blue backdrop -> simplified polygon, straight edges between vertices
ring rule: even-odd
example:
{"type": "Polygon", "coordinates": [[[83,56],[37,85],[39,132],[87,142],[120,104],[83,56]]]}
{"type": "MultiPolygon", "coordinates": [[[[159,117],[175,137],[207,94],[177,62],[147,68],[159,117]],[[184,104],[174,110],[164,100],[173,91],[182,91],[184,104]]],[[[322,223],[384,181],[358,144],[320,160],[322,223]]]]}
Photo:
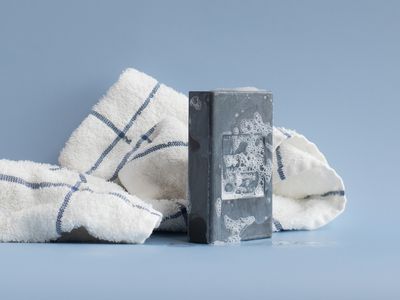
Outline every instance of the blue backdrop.
{"type": "Polygon", "coordinates": [[[181,236],[159,237],[143,246],[57,245],[0,245],[0,286],[9,299],[25,295],[57,298],[90,295],[99,299],[113,295],[122,299],[145,293],[166,298],[195,291],[199,298],[224,294],[241,298],[248,294],[261,298],[263,294],[284,295],[300,295],[319,299],[323,294],[344,299],[362,295],[363,299],[380,297],[399,298],[399,258],[400,242],[397,230],[400,201],[397,191],[399,176],[396,170],[400,165],[399,152],[400,20],[400,1],[93,1],[21,1],[1,0],[0,8],[0,158],[56,163],[58,154],[69,135],[125,68],[134,67],[183,92],[221,87],[256,86],[274,92],[275,124],[296,129],[315,142],[344,180],[349,201],[346,212],[326,228],[319,231],[277,234],[272,241],[254,242],[238,247],[224,248],[189,246],[181,236]],[[45,282],[52,283],[46,293],[40,287],[45,282]],[[69,285],[66,292],[60,287],[69,285]],[[251,269],[246,260],[255,265],[251,269]]]}

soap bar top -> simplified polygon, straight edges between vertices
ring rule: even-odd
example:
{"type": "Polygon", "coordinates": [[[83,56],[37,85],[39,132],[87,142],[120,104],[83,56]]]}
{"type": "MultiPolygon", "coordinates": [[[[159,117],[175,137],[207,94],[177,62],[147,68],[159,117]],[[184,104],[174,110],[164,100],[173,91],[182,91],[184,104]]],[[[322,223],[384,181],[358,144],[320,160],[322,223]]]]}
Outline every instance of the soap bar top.
{"type": "Polygon", "coordinates": [[[190,92],[189,97],[189,195],[191,206],[191,211],[189,215],[189,236],[191,241],[207,243],[222,242],[231,242],[272,236],[272,188],[271,184],[272,164],[272,93],[258,90],[217,90],[206,92],[190,92]]]}

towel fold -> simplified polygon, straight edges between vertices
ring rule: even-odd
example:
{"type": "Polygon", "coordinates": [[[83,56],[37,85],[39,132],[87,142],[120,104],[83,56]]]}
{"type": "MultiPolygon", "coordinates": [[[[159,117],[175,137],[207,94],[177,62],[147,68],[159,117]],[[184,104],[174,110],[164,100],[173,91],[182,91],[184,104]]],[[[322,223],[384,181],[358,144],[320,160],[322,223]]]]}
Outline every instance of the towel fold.
{"type": "Polygon", "coordinates": [[[114,242],[143,243],[160,223],[162,215],[148,204],[127,193],[118,185],[90,175],[80,173],[56,166],[25,161],[18,161],[0,160],[0,241],[27,242],[42,242],[62,240],[66,241],[71,240],[86,241],[90,240],[114,242]]]}
{"type": "Polygon", "coordinates": [[[299,134],[294,131],[283,128],[274,128],[273,142],[274,146],[273,175],[273,214],[275,231],[286,230],[309,230],[316,229],[327,224],[344,211],[346,200],[344,186],[343,182],[339,175],[329,165],[325,157],[319,150],[315,144],[307,140],[303,135],[299,134]]]}
{"type": "Polygon", "coordinates": [[[150,142],[148,137],[154,130],[153,126],[169,115],[185,123],[188,121],[187,97],[160,83],[152,77],[133,69],[128,69],[120,75],[120,79],[112,86],[104,97],[94,106],[92,111],[72,134],[59,156],[59,165],[84,173],[98,176],[113,181],[117,179],[118,173],[132,154],[139,149],[142,145],[150,142]]]}
{"type": "MultiPolygon", "coordinates": [[[[274,231],[289,230],[307,230],[316,229],[330,222],[344,210],[345,202],[344,186],[342,180],[330,166],[323,155],[314,144],[310,142],[303,136],[293,131],[282,128],[274,128],[273,175],[273,205],[274,231]]],[[[159,229],[163,230],[186,231],[186,216],[181,206],[189,204],[181,200],[177,206],[173,196],[181,197],[187,195],[187,171],[188,147],[162,147],[157,151],[149,152],[142,150],[148,154],[138,159],[134,159],[127,163],[119,174],[120,181],[127,189],[129,193],[134,194],[143,199],[151,199],[153,207],[167,216],[174,216],[175,221],[164,227],[164,219],[159,229]],[[161,203],[156,199],[163,199],[161,203]]],[[[158,133],[147,147],[151,149],[172,140],[186,140],[182,138],[187,136],[187,125],[173,119],[168,119],[158,124],[158,133]]]]}
{"type": "MultiPolygon", "coordinates": [[[[72,135],[60,155],[59,162],[63,166],[99,176],[107,180],[120,181],[130,194],[134,195],[151,204],[154,208],[162,213],[164,217],[159,229],[163,230],[186,231],[186,212],[188,208],[187,195],[187,144],[188,101],[187,97],[159,83],[151,77],[135,70],[128,69],[100,102],[94,107],[92,112],[72,135]]],[[[303,136],[293,131],[282,128],[274,128],[273,201],[274,230],[316,229],[330,222],[344,210],[346,199],[342,180],[329,164],[317,147],[303,136]]]]}
{"type": "Polygon", "coordinates": [[[186,199],[188,158],[188,134],[187,125],[172,117],[164,119],[155,126],[154,133],[150,136],[151,142],[144,146],[131,157],[119,173],[119,178],[121,183],[129,192],[134,193],[140,198],[149,199],[186,199]]]}
{"type": "Polygon", "coordinates": [[[151,143],[144,146],[129,160],[119,173],[119,179],[122,185],[126,188],[128,192],[134,194],[145,201],[152,204],[154,208],[162,213],[164,217],[158,230],[171,231],[185,231],[187,223],[187,209],[188,203],[187,199],[188,137],[188,126],[177,119],[172,117],[169,117],[156,124],[154,132],[151,136],[151,143]]]}
{"type": "Polygon", "coordinates": [[[187,226],[187,220],[188,208],[189,204],[187,199],[144,199],[144,201],[152,205],[153,208],[163,214],[163,217],[160,225],[157,229],[158,231],[179,232],[186,232],[187,226]]]}

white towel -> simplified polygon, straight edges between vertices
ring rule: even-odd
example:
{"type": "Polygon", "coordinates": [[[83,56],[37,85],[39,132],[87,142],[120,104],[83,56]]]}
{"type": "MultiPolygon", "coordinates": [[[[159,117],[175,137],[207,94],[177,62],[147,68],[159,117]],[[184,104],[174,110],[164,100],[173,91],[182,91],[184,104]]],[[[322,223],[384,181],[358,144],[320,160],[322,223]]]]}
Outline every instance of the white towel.
{"type": "Polygon", "coordinates": [[[167,116],[175,117],[186,124],[188,120],[188,109],[186,96],[177,92],[145,74],[133,69],[127,69],[99,102],[94,106],[92,111],[72,134],[58,158],[60,165],[87,174],[95,175],[113,181],[117,178],[119,171],[131,154],[140,148],[142,144],[150,143],[148,136],[154,130],[153,126],[167,116]]]}
{"type": "Polygon", "coordinates": [[[155,127],[154,133],[150,137],[152,142],[146,145],[131,158],[119,173],[119,178],[122,185],[130,192],[152,204],[155,209],[161,212],[164,216],[162,223],[158,229],[166,231],[185,231],[187,223],[187,191],[188,143],[188,132],[187,125],[172,117],[169,117],[158,123],[155,127]]]}
{"type": "Polygon", "coordinates": [[[273,175],[273,208],[274,226],[276,231],[285,230],[296,230],[300,229],[309,230],[316,229],[327,224],[344,211],[346,200],[344,186],[343,182],[339,175],[329,165],[325,157],[319,150],[315,144],[307,140],[304,136],[293,131],[282,128],[274,128],[273,142],[274,146],[273,175]]]}
{"type": "Polygon", "coordinates": [[[142,243],[149,237],[155,227],[159,225],[162,215],[153,209],[150,205],[127,193],[118,185],[93,176],[87,175],[55,166],[24,161],[18,161],[0,160],[0,241],[7,242],[43,242],[61,240],[74,240],[87,241],[92,240],[113,242],[142,243]]]}
{"type": "Polygon", "coordinates": [[[152,142],[144,146],[131,157],[125,166],[119,173],[119,178],[123,186],[129,191],[133,191],[142,198],[147,199],[186,199],[186,195],[188,158],[188,134],[187,125],[172,117],[164,119],[155,126],[154,132],[150,137],[152,142]]]}
{"type": "MultiPolygon", "coordinates": [[[[157,80],[130,68],[122,74],[119,80],[72,135],[60,156],[60,164],[90,174],[94,174],[109,180],[116,180],[119,172],[119,178],[129,192],[152,204],[157,210],[164,214],[164,218],[159,228],[165,230],[185,231],[187,199],[186,189],[187,165],[187,148],[184,144],[187,140],[187,117],[188,101],[187,97],[163,85],[157,84],[157,80]]],[[[301,135],[289,130],[274,128],[274,164],[273,183],[274,190],[273,201],[274,230],[316,229],[330,222],[344,210],[346,199],[342,180],[330,166],[315,145],[301,135]]]]}
{"type": "MultiPolygon", "coordinates": [[[[309,230],[318,228],[328,223],[340,214],[344,209],[346,199],[345,199],[343,182],[337,174],[328,164],[324,156],[313,143],[309,142],[305,137],[293,131],[282,128],[274,128],[273,179],[273,207],[274,231],[304,229],[309,230]]],[[[153,196],[152,205],[158,210],[167,216],[173,216],[174,222],[161,223],[160,230],[186,231],[186,217],[183,206],[188,204],[181,199],[178,206],[174,200],[165,200],[187,195],[187,184],[185,178],[187,178],[187,147],[164,147],[155,152],[144,151],[147,155],[141,156],[128,162],[119,174],[120,181],[127,188],[128,192],[134,194],[143,199],[148,199],[153,196]],[[164,199],[161,203],[157,199],[164,199]],[[152,194],[154,190],[157,194],[152,194]]],[[[187,133],[187,126],[178,121],[173,124],[173,119],[169,119],[158,124],[158,135],[154,137],[152,144],[148,145],[150,149],[160,144],[165,144],[169,141],[180,140],[186,141],[187,133]]]]}

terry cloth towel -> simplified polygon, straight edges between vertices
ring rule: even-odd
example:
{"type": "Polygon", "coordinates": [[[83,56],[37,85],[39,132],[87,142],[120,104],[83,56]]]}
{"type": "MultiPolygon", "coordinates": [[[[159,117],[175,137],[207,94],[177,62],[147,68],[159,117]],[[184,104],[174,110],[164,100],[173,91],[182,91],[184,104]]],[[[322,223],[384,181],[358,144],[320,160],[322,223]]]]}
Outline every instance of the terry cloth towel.
{"type": "MultiPolygon", "coordinates": [[[[344,188],[342,180],[330,166],[323,155],[314,144],[310,142],[303,136],[293,131],[282,128],[274,128],[273,175],[273,221],[274,231],[289,230],[309,230],[316,229],[330,222],[344,210],[345,202],[344,188]]],[[[151,199],[154,208],[169,216],[176,216],[174,221],[170,218],[161,224],[160,229],[178,231],[186,231],[186,217],[183,206],[188,204],[182,200],[176,205],[176,200],[169,201],[165,199],[187,198],[187,179],[188,151],[187,147],[164,147],[158,151],[151,151],[143,150],[144,155],[138,155],[131,159],[119,173],[120,182],[125,186],[129,193],[134,194],[143,199],[151,199]],[[156,199],[164,199],[160,201],[156,199]]],[[[157,125],[157,134],[153,138],[153,142],[146,147],[150,149],[158,148],[158,145],[165,145],[169,141],[187,141],[187,125],[173,119],[167,119],[157,125]]]]}
{"type": "Polygon", "coordinates": [[[113,242],[142,243],[149,237],[155,227],[159,225],[162,215],[153,209],[150,205],[127,193],[118,185],[93,176],[87,175],[56,166],[25,161],[18,161],[0,160],[0,241],[7,242],[42,242],[62,240],[88,241],[92,240],[113,242]]]}
{"type": "Polygon", "coordinates": [[[60,165],[87,174],[95,175],[113,181],[117,179],[118,173],[127,161],[142,145],[151,142],[148,136],[152,133],[154,125],[166,117],[171,116],[175,117],[184,123],[188,123],[188,116],[187,97],[160,83],[152,77],[133,69],[127,69],[99,102],[93,108],[90,114],[72,134],[58,158],[60,165]]]}
{"type": "MultiPolygon", "coordinates": [[[[161,84],[149,76],[132,69],[128,69],[72,135],[60,156],[59,160],[61,165],[99,176],[108,180],[116,180],[120,172],[119,179],[130,193],[153,205],[164,217],[159,229],[166,230],[185,231],[187,202],[186,188],[186,179],[187,151],[187,143],[188,101],[187,97],[161,84]]],[[[274,128],[274,169],[273,173],[274,201],[273,210],[275,231],[303,229],[315,229],[328,223],[343,211],[346,201],[342,180],[329,165],[323,155],[314,144],[310,142],[303,136],[293,131],[274,128]]]]}
{"type": "Polygon", "coordinates": [[[273,139],[274,148],[273,171],[273,209],[274,227],[275,231],[288,230],[309,230],[316,229],[329,223],[344,211],[346,202],[345,191],[343,182],[341,178],[334,169],[330,167],[325,157],[319,150],[315,144],[309,141],[302,135],[294,131],[283,128],[274,128],[273,139]]]}
{"type": "Polygon", "coordinates": [[[119,179],[121,183],[125,188],[145,201],[152,204],[155,209],[163,213],[164,217],[158,230],[171,231],[186,231],[187,218],[187,178],[188,156],[188,132],[187,125],[177,119],[172,117],[168,117],[156,125],[151,137],[152,142],[146,145],[132,157],[129,160],[119,173],[119,179]]]}

